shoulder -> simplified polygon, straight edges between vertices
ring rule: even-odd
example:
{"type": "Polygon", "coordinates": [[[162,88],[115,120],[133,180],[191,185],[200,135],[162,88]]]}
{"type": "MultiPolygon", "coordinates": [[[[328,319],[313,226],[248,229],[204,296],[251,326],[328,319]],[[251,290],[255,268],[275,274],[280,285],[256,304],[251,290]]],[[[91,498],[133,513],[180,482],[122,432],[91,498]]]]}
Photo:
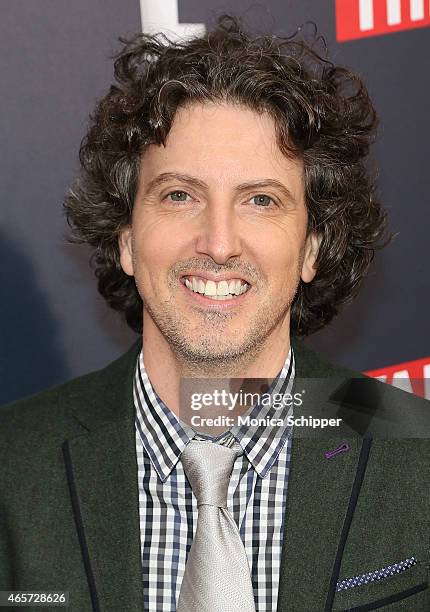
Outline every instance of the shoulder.
{"type": "Polygon", "coordinates": [[[346,414],[352,415],[377,435],[389,438],[430,438],[430,401],[361,373],[331,362],[296,338],[292,338],[292,342],[296,365],[296,376],[301,379],[312,379],[316,387],[330,388],[332,392],[330,400],[340,406],[346,414]],[[333,380],[331,384],[323,383],[328,379],[333,380]]]}
{"type": "Polygon", "coordinates": [[[321,378],[334,378],[338,377],[359,378],[368,378],[363,374],[338,364],[329,361],[325,356],[306,345],[303,340],[296,336],[292,336],[291,343],[294,353],[296,368],[296,374],[300,377],[306,378],[310,377],[321,378]]]}
{"type": "Polygon", "coordinates": [[[122,390],[134,367],[140,348],[138,341],[125,354],[102,369],[89,373],[25,398],[15,401],[0,408],[0,439],[5,442],[12,437],[15,441],[19,436],[28,435],[32,437],[37,434],[55,435],[56,431],[63,436],[69,432],[76,430],[76,420],[73,415],[74,408],[84,406],[88,412],[97,411],[104,402],[105,398],[114,396],[122,390]]]}

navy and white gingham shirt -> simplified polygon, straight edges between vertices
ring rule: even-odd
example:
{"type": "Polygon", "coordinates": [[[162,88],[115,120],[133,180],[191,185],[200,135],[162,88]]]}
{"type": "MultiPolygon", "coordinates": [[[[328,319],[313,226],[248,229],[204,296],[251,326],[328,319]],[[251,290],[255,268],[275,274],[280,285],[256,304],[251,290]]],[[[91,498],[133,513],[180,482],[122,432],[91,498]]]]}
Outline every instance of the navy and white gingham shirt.
{"type": "MultiPolygon", "coordinates": [[[[140,526],[144,600],[145,611],[158,612],[175,612],[185,566],[197,524],[197,503],[183,469],[180,456],[187,444],[196,434],[191,427],[183,423],[171,412],[154,391],[146,372],[141,351],[137,363],[134,382],[134,399],[136,411],[136,448],[137,452],[140,526]]],[[[247,426],[236,426],[216,439],[217,443],[231,445],[239,443],[244,453],[236,459],[229,486],[228,506],[238,526],[249,562],[257,612],[271,612],[276,609],[278,592],[284,516],[291,453],[292,433],[286,422],[287,418],[292,412],[292,407],[285,406],[279,410],[270,405],[254,406],[247,412],[251,418],[270,416],[284,419],[285,427],[247,426]]],[[[294,357],[291,348],[283,368],[271,385],[269,393],[291,393],[294,380],[294,357]]]]}

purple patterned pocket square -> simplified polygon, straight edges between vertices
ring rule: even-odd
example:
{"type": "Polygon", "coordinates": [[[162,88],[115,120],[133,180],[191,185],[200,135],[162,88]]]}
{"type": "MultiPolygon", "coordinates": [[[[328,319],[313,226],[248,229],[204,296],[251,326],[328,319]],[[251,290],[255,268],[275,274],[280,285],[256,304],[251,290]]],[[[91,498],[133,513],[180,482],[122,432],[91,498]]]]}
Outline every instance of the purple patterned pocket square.
{"type": "Polygon", "coordinates": [[[402,572],[417,564],[417,561],[415,557],[411,557],[402,561],[383,568],[349,578],[344,579],[337,582],[336,590],[337,592],[349,589],[381,580],[402,572]]]}

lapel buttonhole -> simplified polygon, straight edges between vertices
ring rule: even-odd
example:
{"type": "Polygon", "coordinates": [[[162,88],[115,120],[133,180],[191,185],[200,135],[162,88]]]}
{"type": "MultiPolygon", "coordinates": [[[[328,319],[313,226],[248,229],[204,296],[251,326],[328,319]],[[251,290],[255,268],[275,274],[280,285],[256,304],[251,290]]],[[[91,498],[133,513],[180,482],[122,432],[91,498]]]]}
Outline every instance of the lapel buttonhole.
{"type": "Polygon", "coordinates": [[[345,442],[343,442],[340,446],[332,450],[326,451],[324,455],[326,459],[330,459],[338,454],[345,452],[349,450],[349,445],[345,442]]]}

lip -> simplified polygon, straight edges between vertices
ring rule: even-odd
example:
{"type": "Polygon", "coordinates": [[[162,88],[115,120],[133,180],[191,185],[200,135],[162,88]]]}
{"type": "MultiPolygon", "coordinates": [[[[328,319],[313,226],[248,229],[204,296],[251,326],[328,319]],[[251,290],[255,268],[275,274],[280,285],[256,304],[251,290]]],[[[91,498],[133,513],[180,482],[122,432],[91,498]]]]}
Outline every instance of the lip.
{"type": "MultiPolygon", "coordinates": [[[[194,304],[199,304],[209,310],[215,310],[220,311],[230,309],[240,305],[247,299],[248,294],[252,291],[253,287],[252,286],[244,293],[234,298],[226,300],[216,300],[198,293],[194,292],[186,287],[182,279],[179,284],[188,297],[194,304]]],[[[217,277],[221,280],[228,280],[228,277],[224,278],[217,277]]],[[[230,276],[230,279],[239,277],[230,276]]]]}

